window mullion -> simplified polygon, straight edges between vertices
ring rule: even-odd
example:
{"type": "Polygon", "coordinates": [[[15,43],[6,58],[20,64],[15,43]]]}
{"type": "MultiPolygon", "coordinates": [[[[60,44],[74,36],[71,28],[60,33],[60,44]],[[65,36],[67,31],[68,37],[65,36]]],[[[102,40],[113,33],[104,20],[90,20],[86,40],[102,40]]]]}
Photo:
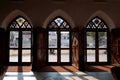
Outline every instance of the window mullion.
{"type": "Polygon", "coordinates": [[[96,53],[96,61],[98,64],[99,60],[99,36],[98,35],[99,31],[97,29],[96,31],[96,41],[95,39],[96,43],[95,41],[96,45],[96,49],[95,47],[96,53]]]}

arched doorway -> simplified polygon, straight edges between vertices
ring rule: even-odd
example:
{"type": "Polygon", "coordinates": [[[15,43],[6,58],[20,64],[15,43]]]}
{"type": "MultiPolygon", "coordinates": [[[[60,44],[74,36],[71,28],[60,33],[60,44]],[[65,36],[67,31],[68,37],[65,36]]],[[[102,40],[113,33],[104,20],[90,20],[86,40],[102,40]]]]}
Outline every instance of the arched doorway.
{"type": "Polygon", "coordinates": [[[56,17],[49,23],[47,28],[48,32],[48,42],[47,61],[49,64],[58,64],[56,65],[63,64],[71,64],[71,28],[67,21],[63,18],[58,16],[59,17],[56,17]]]}
{"type": "Polygon", "coordinates": [[[8,29],[9,39],[9,50],[8,54],[9,52],[8,56],[9,55],[8,59],[8,63],[12,64],[16,65],[15,64],[19,65],[18,64],[22,65],[26,65],[31,63],[32,55],[31,56],[32,50],[32,27],[30,23],[23,17],[21,16],[17,16],[19,17],[14,18],[9,25],[7,31],[8,29]]]}
{"type": "Polygon", "coordinates": [[[85,43],[85,47],[84,49],[86,54],[85,55],[85,62],[89,64],[106,64],[110,62],[110,59],[109,46],[108,46],[110,41],[108,35],[109,37],[109,30],[107,25],[101,18],[97,16],[98,17],[95,17],[89,21],[87,25],[85,31],[85,35],[86,33],[85,38],[86,42],[85,43]]]}

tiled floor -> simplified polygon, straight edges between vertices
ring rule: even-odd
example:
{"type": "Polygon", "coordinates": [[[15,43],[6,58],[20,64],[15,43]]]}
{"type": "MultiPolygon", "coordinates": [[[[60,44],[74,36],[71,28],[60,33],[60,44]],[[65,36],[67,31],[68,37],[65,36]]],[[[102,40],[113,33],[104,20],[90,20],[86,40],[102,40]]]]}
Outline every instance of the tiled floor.
{"type": "Polygon", "coordinates": [[[113,80],[111,73],[107,72],[6,72],[2,77],[1,75],[0,80],[113,80]]]}

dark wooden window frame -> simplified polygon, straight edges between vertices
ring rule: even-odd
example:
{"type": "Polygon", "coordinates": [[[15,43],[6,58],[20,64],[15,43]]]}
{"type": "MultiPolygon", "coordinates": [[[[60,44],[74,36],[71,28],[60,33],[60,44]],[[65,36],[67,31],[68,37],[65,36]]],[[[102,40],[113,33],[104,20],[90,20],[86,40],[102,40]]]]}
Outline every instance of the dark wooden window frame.
{"type": "MultiPolygon", "coordinates": [[[[72,51],[71,44],[71,28],[66,29],[62,28],[49,28],[48,26],[47,30],[48,34],[47,32],[47,39],[48,37],[47,42],[47,54],[46,59],[48,60],[46,60],[48,65],[71,65],[72,63],[72,59],[71,54],[72,56],[71,49],[72,51]],[[48,43],[49,37],[48,39],[49,35],[50,30],[51,31],[56,31],[57,33],[57,41],[58,39],[57,44],[57,48],[50,48],[48,47],[48,43]],[[69,41],[69,45],[70,43],[69,48],[61,48],[60,45],[61,35],[60,37],[60,32],[69,32],[69,38],[70,36],[69,41]],[[54,49],[58,51],[57,55],[58,54],[57,56],[58,60],[57,62],[48,62],[49,57],[47,56],[49,55],[48,50],[50,49],[54,49]],[[69,50],[70,56],[69,54],[69,58],[70,60],[69,61],[71,62],[60,62],[61,58],[60,55],[61,55],[60,51],[63,50],[69,50]]],[[[62,19],[70,26],[67,21],[63,18],[59,16],[57,17],[56,17],[47,25],[49,26],[52,21],[57,18],[61,18],[62,19]]]]}
{"type": "MultiPolygon", "coordinates": [[[[107,29],[97,29],[99,28],[94,29],[88,28],[90,29],[86,28],[85,27],[84,32],[85,36],[84,34],[85,38],[84,36],[85,41],[84,46],[84,52],[85,52],[84,56],[84,60],[85,64],[95,65],[99,65],[102,64],[100,65],[110,64],[111,63],[111,59],[110,46],[111,42],[110,44],[110,34],[109,29],[107,25],[102,19],[98,17],[94,17],[97,18],[98,18],[103,21],[101,22],[104,22],[104,23],[107,27],[107,29]],[[98,41],[99,43],[98,39],[99,39],[98,33],[100,32],[107,32],[107,48],[99,48],[99,44],[98,41]],[[96,43],[95,48],[87,48],[87,37],[86,39],[87,34],[86,33],[89,32],[95,32],[95,45],[96,43]],[[87,50],[95,50],[95,62],[87,62],[87,50]],[[99,62],[99,50],[107,50],[107,62],[99,62]]],[[[91,20],[88,22],[89,23],[91,20]]],[[[95,18],[93,18],[93,19],[94,19],[95,18]]],[[[88,24],[87,23],[87,25],[88,25],[88,24]]]]}
{"type": "Polygon", "coordinates": [[[8,39],[7,37],[8,41],[8,60],[7,60],[9,65],[30,65],[32,62],[32,56],[33,56],[32,53],[32,49],[33,45],[32,47],[33,43],[32,44],[33,40],[33,37],[32,39],[33,33],[32,35],[33,31],[31,24],[27,21],[29,20],[27,20],[23,17],[21,16],[19,16],[17,17],[11,21],[11,22],[8,27],[7,31],[8,35],[8,39]],[[20,17],[24,19],[28,22],[31,27],[32,28],[10,28],[10,26],[12,23],[14,21],[18,18],[20,17]],[[31,31],[31,47],[29,48],[22,48],[22,31],[31,31]],[[10,38],[9,39],[10,36],[10,31],[18,31],[19,34],[18,35],[19,40],[18,41],[18,45],[19,43],[18,48],[10,48],[9,46],[10,42],[9,44],[10,38]],[[11,49],[18,50],[18,62],[9,62],[9,55],[10,57],[9,50],[11,49]],[[22,50],[31,50],[31,55],[30,53],[31,59],[30,58],[31,61],[29,62],[22,62],[22,50]]]}

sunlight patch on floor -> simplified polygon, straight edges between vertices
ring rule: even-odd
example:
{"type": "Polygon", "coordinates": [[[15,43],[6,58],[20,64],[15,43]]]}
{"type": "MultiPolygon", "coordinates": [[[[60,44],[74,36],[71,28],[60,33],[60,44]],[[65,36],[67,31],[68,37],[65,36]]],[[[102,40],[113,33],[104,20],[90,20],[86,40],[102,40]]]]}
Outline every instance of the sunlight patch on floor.
{"type": "Polygon", "coordinates": [[[6,72],[2,77],[2,79],[0,80],[113,80],[111,74],[108,72],[6,72]]]}

